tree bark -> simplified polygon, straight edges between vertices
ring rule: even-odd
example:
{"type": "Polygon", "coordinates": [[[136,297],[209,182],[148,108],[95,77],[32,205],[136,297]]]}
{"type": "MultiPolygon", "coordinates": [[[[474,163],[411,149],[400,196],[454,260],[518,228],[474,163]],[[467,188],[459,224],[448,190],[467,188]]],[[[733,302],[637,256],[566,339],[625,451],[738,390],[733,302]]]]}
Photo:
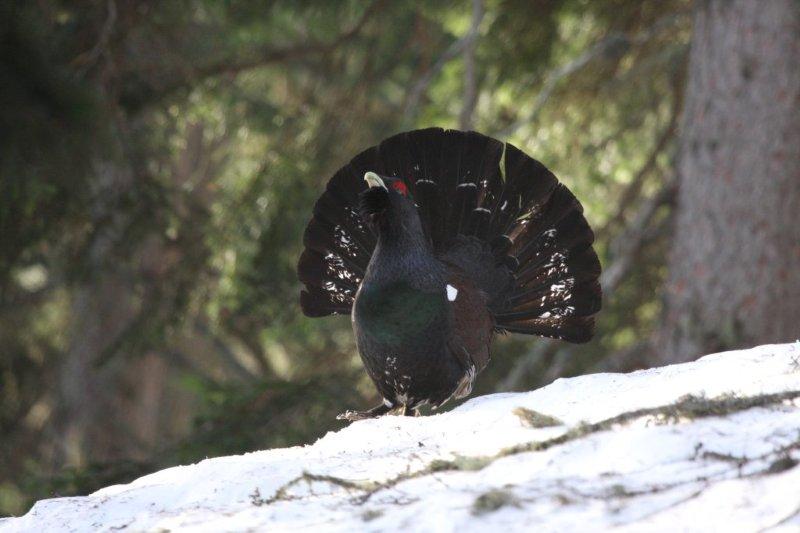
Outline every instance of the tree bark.
{"type": "Polygon", "coordinates": [[[712,351],[767,343],[792,341],[800,337],[800,3],[796,0],[772,0],[758,3],[751,0],[709,0],[697,3],[677,169],[679,187],[674,246],[670,257],[663,323],[657,335],[653,363],[686,361],[712,351]]]}
{"type": "Polygon", "coordinates": [[[123,163],[124,157],[114,158],[107,156],[97,158],[94,165],[95,175],[91,216],[98,230],[87,251],[84,276],[75,286],[70,313],[72,321],[68,347],[60,366],[57,408],[55,427],[57,448],[53,455],[53,463],[56,468],[66,465],[83,466],[89,461],[100,462],[123,456],[128,438],[120,429],[122,417],[116,410],[117,385],[122,371],[107,364],[103,369],[96,366],[101,355],[124,330],[135,314],[135,310],[128,277],[117,268],[113,257],[115,248],[119,246],[129,222],[127,213],[120,206],[122,200],[135,184],[133,170],[123,163]]]}
{"type": "MultiPolygon", "coordinates": [[[[149,334],[138,322],[144,314],[162,319],[176,311],[173,307],[181,281],[176,275],[177,266],[188,254],[200,269],[204,261],[202,235],[189,236],[188,229],[183,229],[183,245],[165,243],[162,226],[154,226],[136,241],[127,238],[129,228],[134,222],[135,213],[124,205],[124,199],[135,192],[138,177],[124,148],[134,143],[123,134],[132,128],[123,123],[117,129],[115,152],[96,159],[91,219],[97,230],[87,252],[84,276],[74,285],[71,306],[72,324],[69,345],[60,367],[55,430],[57,449],[53,450],[53,466],[83,466],[89,463],[104,463],[124,459],[147,459],[150,452],[187,427],[168,416],[172,412],[178,412],[187,399],[172,391],[168,401],[162,401],[168,394],[173,370],[155,350],[141,356],[113,349],[134,327],[137,335],[149,334]]],[[[201,215],[188,216],[194,210],[207,213],[214,198],[207,185],[219,170],[214,161],[214,144],[206,141],[202,123],[187,126],[185,148],[178,154],[171,174],[173,191],[188,188],[193,192],[171,198],[173,213],[203,228],[201,215]]]]}

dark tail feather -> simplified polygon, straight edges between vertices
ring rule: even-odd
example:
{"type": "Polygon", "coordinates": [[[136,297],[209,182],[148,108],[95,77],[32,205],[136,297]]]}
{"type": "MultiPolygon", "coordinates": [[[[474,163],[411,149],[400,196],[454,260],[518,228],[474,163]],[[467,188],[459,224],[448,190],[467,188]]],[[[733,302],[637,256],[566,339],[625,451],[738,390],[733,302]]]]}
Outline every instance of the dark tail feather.
{"type": "Polygon", "coordinates": [[[432,244],[441,242],[444,238],[441,231],[445,230],[445,226],[442,213],[436,211],[436,207],[442,204],[442,200],[438,197],[441,193],[438,186],[434,181],[428,180],[418,180],[415,185],[415,189],[412,193],[419,206],[419,213],[424,227],[429,228],[429,237],[432,244]]]}
{"type": "Polygon", "coordinates": [[[504,330],[509,332],[536,335],[577,343],[589,342],[594,334],[594,317],[572,317],[568,318],[556,316],[547,317],[531,319],[523,322],[517,322],[504,326],[504,330]]]}
{"type": "Polygon", "coordinates": [[[468,273],[489,296],[498,329],[580,342],[591,339],[595,313],[600,309],[601,295],[599,283],[600,265],[592,246],[594,238],[577,199],[546,167],[513,146],[476,133],[433,128],[400,133],[361,153],[334,175],[316,205],[304,239],[306,247],[298,265],[298,277],[307,286],[301,295],[302,308],[309,317],[348,312],[375,245],[375,238],[357,214],[358,195],[366,186],[362,177],[367,170],[404,179],[414,195],[426,231],[436,253],[468,273]]]}
{"type": "Polygon", "coordinates": [[[466,234],[469,216],[473,209],[477,208],[478,194],[478,189],[476,184],[470,182],[466,182],[457,186],[455,192],[454,205],[454,209],[450,219],[450,230],[452,235],[462,234],[466,234]]]}

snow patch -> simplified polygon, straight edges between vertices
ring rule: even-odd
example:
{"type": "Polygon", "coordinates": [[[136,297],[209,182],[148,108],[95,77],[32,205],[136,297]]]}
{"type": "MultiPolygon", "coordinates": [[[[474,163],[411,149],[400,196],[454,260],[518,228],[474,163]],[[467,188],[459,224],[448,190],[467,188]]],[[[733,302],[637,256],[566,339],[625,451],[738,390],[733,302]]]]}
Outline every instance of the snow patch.
{"type": "Polygon", "coordinates": [[[271,531],[575,531],[616,529],[623,531],[754,531],[768,529],[798,531],[800,520],[800,342],[708,355],[699,361],[625,374],[595,374],[560,380],[536,391],[479,396],[449,412],[420,418],[391,416],[356,422],[309,445],[206,460],[193,465],[173,467],[122,485],[108,487],[88,496],[41,500],[23,517],[0,520],[1,532],[149,530],[236,531],[248,530],[271,531]],[[531,424],[529,420],[554,420],[559,423],[531,424]]]}

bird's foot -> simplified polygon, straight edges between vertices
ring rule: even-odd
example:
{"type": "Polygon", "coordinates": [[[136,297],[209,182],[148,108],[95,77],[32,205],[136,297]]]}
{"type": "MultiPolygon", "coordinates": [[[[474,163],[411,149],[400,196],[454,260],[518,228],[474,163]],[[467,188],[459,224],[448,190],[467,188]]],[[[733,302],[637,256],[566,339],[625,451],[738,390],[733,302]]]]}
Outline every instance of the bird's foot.
{"type": "Polygon", "coordinates": [[[366,411],[347,411],[336,416],[337,420],[346,420],[352,422],[366,419],[379,417],[389,412],[392,408],[384,404],[381,404],[366,411]]]}

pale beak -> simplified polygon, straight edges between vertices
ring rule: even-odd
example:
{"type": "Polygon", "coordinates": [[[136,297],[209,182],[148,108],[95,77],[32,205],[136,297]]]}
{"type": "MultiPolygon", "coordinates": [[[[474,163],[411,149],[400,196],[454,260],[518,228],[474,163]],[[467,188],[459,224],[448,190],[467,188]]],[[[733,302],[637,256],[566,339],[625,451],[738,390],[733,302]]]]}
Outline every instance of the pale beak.
{"type": "Polygon", "coordinates": [[[376,173],[372,172],[368,172],[364,174],[364,179],[367,183],[370,188],[377,187],[382,187],[388,191],[388,189],[383,181],[376,173]]]}

